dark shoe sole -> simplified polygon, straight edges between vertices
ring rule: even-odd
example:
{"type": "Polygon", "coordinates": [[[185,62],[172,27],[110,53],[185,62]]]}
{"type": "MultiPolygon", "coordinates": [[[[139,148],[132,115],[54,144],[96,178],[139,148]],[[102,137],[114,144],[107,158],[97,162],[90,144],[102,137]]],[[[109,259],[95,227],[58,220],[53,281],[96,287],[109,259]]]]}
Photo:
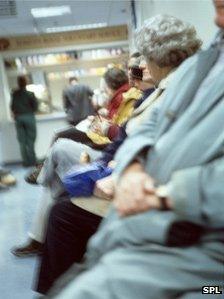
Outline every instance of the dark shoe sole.
{"type": "Polygon", "coordinates": [[[32,251],[21,252],[21,253],[11,250],[11,253],[15,256],[21,258],[31,257],[36,256],[42,255],[42,252],[40,251],[34,251],[30,252],[32,251]]]}
{"type": "Polygon", "coordinates": [[[27,177],[25,177],[24,180],[29,184],[34,185],[38,185],[38,184],[36,180],[33,180],[27,177]]]}

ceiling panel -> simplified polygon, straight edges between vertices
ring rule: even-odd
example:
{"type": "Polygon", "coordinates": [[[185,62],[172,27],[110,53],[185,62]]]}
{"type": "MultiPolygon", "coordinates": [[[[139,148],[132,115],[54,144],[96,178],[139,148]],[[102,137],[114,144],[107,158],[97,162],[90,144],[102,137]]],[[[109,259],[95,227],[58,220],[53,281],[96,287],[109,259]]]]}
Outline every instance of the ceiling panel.
{"type": "Polygon", "coordinates": [[[81,1],[77,0],[47,0],[49,1],[41,0],[16,0],[17,15],[9,17],[0,17],[0,36],[8,36],[28,34],[42,33],[46,32],[46,29],[50,27],[64,26],[99,23],[107,23],[108,26],[124,24],[128,23],[129,11],[128,12],[129,4],[129,0],[109,0],[95,1],[85,0],[81,1]],[[70,5],[72,13],[62,16],[43,18],[34,19],[31,14],[31,8],[55,6],[59,6],[62,5],[70,5]]]}

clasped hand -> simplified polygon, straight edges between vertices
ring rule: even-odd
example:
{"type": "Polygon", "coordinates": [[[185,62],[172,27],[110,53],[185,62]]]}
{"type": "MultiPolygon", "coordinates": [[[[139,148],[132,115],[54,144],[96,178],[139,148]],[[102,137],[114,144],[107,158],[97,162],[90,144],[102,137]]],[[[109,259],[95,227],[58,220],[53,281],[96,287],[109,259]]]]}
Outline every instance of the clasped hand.
{"type": "Polygon", "coordinates": [[[154,181],[144,170],[140,163],[136,162],[129,166],[125,171],[116,187],[115,192],[114,205],[117,211],[120,216],[126,216],[135,214],[140,213],[146,211],[150,209],[158,209],[162,206],[160,200],[156,194],[156,189],[154,185],[154,181]]]}
{"type": "Polygon", "coordinates": [[[97,181],[95,185],[94,191],[94,195],[100,198],[106,199],[111,201],[114,195],[114,180],[111,174],[110,176],[109,176],[104,178],[97,181]]]}
{"type": "Polygon", "coordinates": [[[110,123],[108,120],[102,117],[95,116],[93,119],[91,119],[92,122],[89,129],[93,132],[102,136],[106,135],[105,134],[104,129],[105,131],[105,128],[109,127],[110,123]]]}

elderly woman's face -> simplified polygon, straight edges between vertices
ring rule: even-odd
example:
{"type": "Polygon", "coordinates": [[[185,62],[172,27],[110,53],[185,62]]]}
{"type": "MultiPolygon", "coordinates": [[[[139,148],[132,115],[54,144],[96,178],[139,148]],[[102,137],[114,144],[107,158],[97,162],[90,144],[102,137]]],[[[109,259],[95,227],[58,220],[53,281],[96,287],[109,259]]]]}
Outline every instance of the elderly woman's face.
{"type": "Polygon", "coordinates": [[[141,57],[141,61],[139,66],[140,70],[141,68],[143,72],[143,76],[142,80],[145,82],[147,82],[152,83],[153,81],[150,71],[146,62],[144,58],[145,57],[141,57]]]}
{"type": "Polygon", "coordinates": [[[147,61],[147,66],[152,79],[155,85],[158,85],[163,78],[165,78],[172,69],[172,67],[160,67],[153,61],[147,61]]]}
{"type": "Polygon", "coordinates": [[[220,26],[218,27],[224,28],[224,0],[213,0],[216,12],[215,23],[216,21],[217,26],[220,26]]]}

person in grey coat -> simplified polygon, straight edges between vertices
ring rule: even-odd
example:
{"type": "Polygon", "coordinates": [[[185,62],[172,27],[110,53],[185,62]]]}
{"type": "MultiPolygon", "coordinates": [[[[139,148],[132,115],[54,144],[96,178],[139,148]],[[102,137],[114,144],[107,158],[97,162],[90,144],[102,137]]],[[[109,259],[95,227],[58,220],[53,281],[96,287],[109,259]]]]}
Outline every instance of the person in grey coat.
{"type": "Polygon", "coordinates": [[[93,95],[93,92],[89,86],[82,84],[79,83],[77,78],[72,76],[69,80],[69,86],[64,89],[63,92],[63,105],[67,116],[67,120],[70,124],[75,125],[77,124],[88,116],[93,114],[95,113],[93,105],[91,100],[93,95]]]}
{"type": "MultiPolygon", "coordinates": [[[[122,299],[167,299],[171,298],[186,299],[202,298],[202,286],[219,286],[221,291],[224,275],[224,190],[223,186],[224,168],[223,146],[224,142],[224,50],[223,29],[210,48],[190,58],[177,70],[175,77],[166,91],[163,101],[156,107],[148,120],[134,133],[127,140],[118,153],[116,159],[118,165],[116,172],[118,178],[114,206],[96,234],[90,239],[83,272],[76,265],[70,270],[71,280],[65,288],[46,298],[107,299],[117,298],[122,299]]],[[[137,43],[139,49],[146,57],[150,57],[150,52],[141,41],[142,35],[151,33],[151,29],[146,24],[138,34],[137,43]]],[[[216,1],[216,24],[224,29],[223,2],[216,1]]],[[[210,298],[221,298],[220,293],[210,298]]]]}

